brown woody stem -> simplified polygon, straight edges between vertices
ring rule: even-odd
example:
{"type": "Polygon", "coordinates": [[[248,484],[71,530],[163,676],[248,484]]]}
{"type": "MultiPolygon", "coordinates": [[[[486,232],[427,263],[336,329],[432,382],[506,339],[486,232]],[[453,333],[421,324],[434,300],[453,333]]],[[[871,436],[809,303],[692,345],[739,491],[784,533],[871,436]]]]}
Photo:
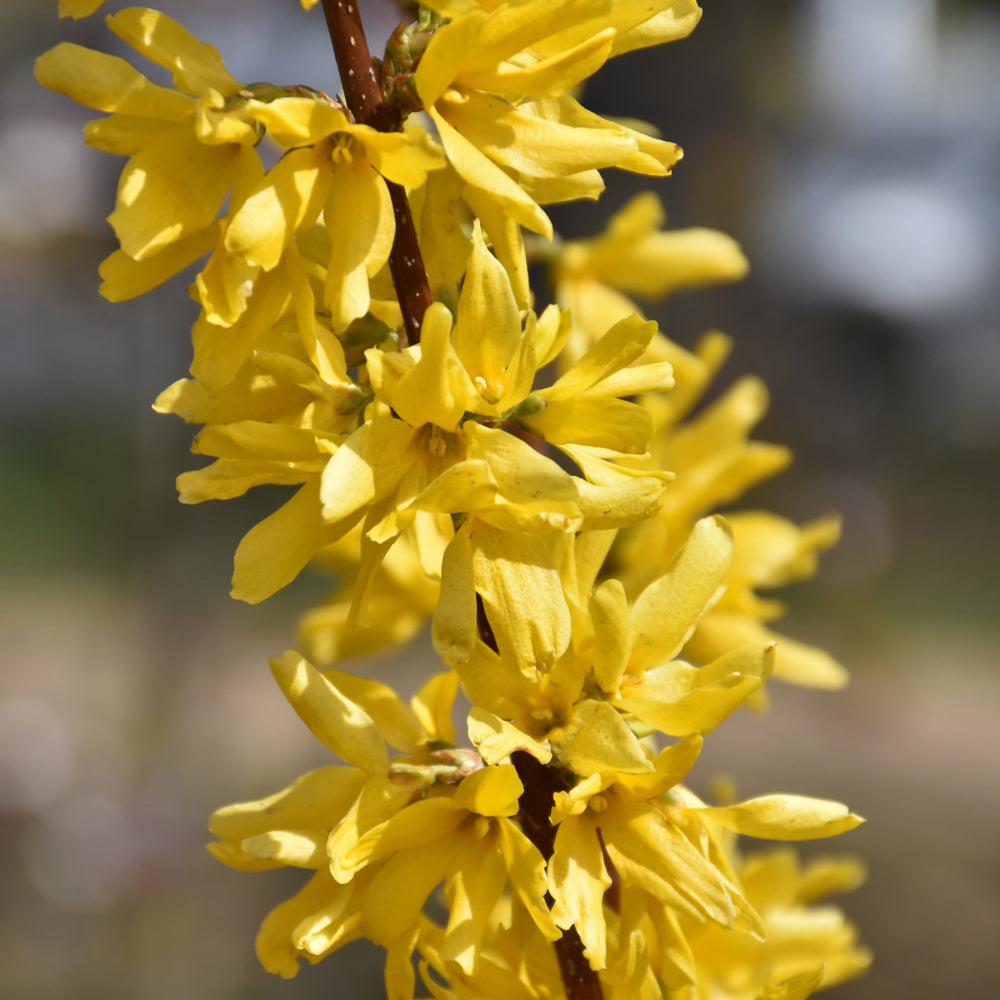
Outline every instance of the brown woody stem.
{"type": "MultiPolygon", "coordinates": [[[[344,90],[345,100],[356,121],[384,132],[397,131],[402,128],[402,115],[384,100],[361,20],[358,0],[321,0],[344,90]]],[[[432,300],[410,206],[404,188],[386,180],[392,203],[395,220],[395,234],[389,265],[403,317],[406,339],[411,344],[418,343],[423,317],[432,300]]]]}
{"type": "MultiPolygon", "coordinates": [[[[519,804],[518,816],[523,832],[548,862],[554,852],[555,829],[549,819],[556,792],[566,790],[556,770],[545,766],[527,752],[515,751],[510,757],[524,788],[519,804]]],[[[571,927],[553,944],[568,1000],[604,1000],[598,975],[590,966],[584,955],[583,944],[575,927],[571,927]]],[[[550,908],[553,900],[547,895],[550,908]]]]}

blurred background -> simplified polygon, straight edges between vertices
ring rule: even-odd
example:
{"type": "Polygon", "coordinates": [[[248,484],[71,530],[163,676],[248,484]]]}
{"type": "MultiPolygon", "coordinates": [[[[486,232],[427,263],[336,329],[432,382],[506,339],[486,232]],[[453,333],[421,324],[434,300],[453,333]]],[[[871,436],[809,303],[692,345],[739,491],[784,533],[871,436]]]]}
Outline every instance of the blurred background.
{"type": "MultiPolygon", "coordinates": [[[[736,343],[719,385],[752,371],[769,382],[773,408],[756,436],[793,446],[795,466],[744,501],[804,520],[835,508],[844,514],[844,541],[824,558],[821,577],[789,591],[785,632],[830,648],[853,672],[852,686],[837,695],[773,686],[769,716],[738,715],[712,735],[692,782],[703,793],[715,775],[730,774],[744,795],[785,790],[845,800],[870,823],[822,850],[854,851],[871,866],[868,885],[842,902],[877,957],[870,975],[826,994],[854,1000],[995,997],[1000,915],[1000,701],[997,551],[1000,410],[1000,4],[969,0],[705,0],[705,17],[690,40],[609,64],[585,95],[595,111],[647,118],[687,153],[672,178],[655,184],[674,226],[711,225],[735,235],[752,259],[751,277],[736,287],[680,294],[651,311],[675,340],[690,345],[705,328],[726,329],[736,343]]],[[[113,306],[98,298],[96,264],[114,248],[107,224],[121,161],[83,148],[78,129],[92,114],[36,87],[32,60],[62,38],[121,52],[100,18],[58,23],[55,0],[6,0],[0,7],[0,325],[0,483],[0,979],[3,995],[22,1000],[147,1000],[382,996],[377,950],[356,944],[287,984],[259,970],[252,942],[261,916],[302,882],[298,872],[245,875],[223,868],[202,851],[207,813],[220,804],[270,793],[325,756],[273,686],[265,660],[291,644],[295,612],[324,591],[326,581],[308,576],[260,608],[248,608],[227,598],[232,552],[245,530],[279,501],[272,488],[227,505],[181,507],[172,480],[192,464],[189,428],[151,412],[152,398],[186,371],[193,309],[179,281],[137,302],[113,306]]],[[[237,78],[339,88],[319,9],[304,15],[293,0],[167,0],[164,9],[221,50],[237,78]]],[[[610,173],[604,200],[555,213],[557,228],[570,237],[592,232],[641,185],[610,173]]],[[[427,641],[379,663],[377,676],[412,691],[431,657],[427,641]]],[[[365,0],[365,13],[374,52],[399,16],[391,4],[365,0]]]]}

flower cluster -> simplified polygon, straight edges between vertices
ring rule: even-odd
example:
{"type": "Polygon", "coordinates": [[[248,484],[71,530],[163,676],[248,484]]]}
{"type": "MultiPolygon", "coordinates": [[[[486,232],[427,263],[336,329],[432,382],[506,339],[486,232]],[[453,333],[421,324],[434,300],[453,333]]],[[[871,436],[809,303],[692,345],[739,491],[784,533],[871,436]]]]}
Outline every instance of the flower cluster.
{"type": "MultiPolygon", "coordinates": [[[[706,737],[741,705],[762,706],[769,677],[820,688],[841,687],[846,673],[827,655],[769,630],[783,607],[757,593],[809,576],[839,530],[832,516],[799,527],[769,512],[714,513],[789,461],[786,448],[750,440],[767,400],[760,381],[745,377],[707,407],[698,404],[730,347],[714,332],[689,351],[667,339],[631,299],[741,278],[747,265],[734,241],[711,230],[666,231],[656,196],[638,196],[592,241],[556,241],[544,205],[599,195],[605,167],[663,177],[681,157],[677,145],[589,112],[577,99],[578,86],[611,57],[688,35],[702,13],[692,0],[431,0],[393,34],[383,59],[371,61],[355,5],[323,0],[346,94],[233,79],[216,51],[159,11],[133,7],[106,18],[113,33],[172,76],[173,88],[158,85],[120,58],[63,43],[37,60],[39,82],[107,115],[85,127],[87,144],[127,157],[110,222],[121,246],[100,266],[106,298],[127,300],[196,265],[190,375],[163,390],[154,408],[201,426],[192,450],[213,460],[177,480],[182,502],[234,498],[261,484],[293,487],[290,497],[244,536],[235,556],[232,596],[257,603],[293,582],[309,563],[336,573],[337,590],[301,619],[301,648],[270,661],[279,688],[310,730],[340,762],[306,774],[270,797],[221,809],[211,817],[214,856],[243,871],[295,866],[313,873],[301,891],[266,917],[256,943],[261,963],[284,977],[363,936],[385,946],[387,995],[411,1000],[422,983],[433,998],[797,998],[862,971],[869,958],[838,909],[811,904],[859,881],[856,862],[825,860],[803,869],[789,851],[743,858],[736,836],[792,841],[841,834],[861,822],[841,804],[788,794],[706,804],[684,784],[706,737]],[[342,662],[405,642],[427,622],[443,666],[407,705],[385,684],[341,670],[342,662]],[[546,265],[554,303],[536,309],[528,262],[546,265]],[[453,708],[460,688],[470,706],[458,733],[453,708]]],[[[101,2],[60,0],[60,13],[86,17],[101,2]]]]}

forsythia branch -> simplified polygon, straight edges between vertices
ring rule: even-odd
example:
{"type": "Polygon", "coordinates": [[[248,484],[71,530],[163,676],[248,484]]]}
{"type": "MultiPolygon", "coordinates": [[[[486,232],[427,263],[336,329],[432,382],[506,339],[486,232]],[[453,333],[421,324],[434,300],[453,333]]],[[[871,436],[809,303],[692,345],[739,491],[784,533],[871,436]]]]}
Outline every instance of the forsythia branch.
{"type": "MultiPolygon", "coordinates": [[[[696,0],[424,0],[373,60],[356,0],[322,0],[347,105],[312,87],[236,80],[217,51],[160,11],[133,6],[108,16],[107,26],[138,55],[171,72],[172,87],[159,85],[122,58],[63,42],[36,61],[37,81],[107,115],[86,125],[87,144],[127,158],[110,221],[120,245],[101,265],[102,295],[115,302],[141,295],[195,265],[191,374],[163,390],[153,407],[202,427],[191,450],[213,460],[177,479],[183,502],[234,498],[260,485],[295,486],[295,493],[247,533],[235,554],[232,596],[255,604],[291,583],[310,564],[338,575],[335,591],[301,618],[300,645],[269,662],[281,694],[334,759],[271,795],[218,809],[210,819],[213,856],[244,872],[291,866],[311,873],[298,892],[264,917],[255,945],[262,966],[286,978],[362,936],[385,947],[387,1000],[678,1000],[797,1000],[863,972],[870,958],[840,910],[814,902],[860,884],[864,866],[850,858],[818,858],[804,866],[787,846],[744,854],[738,836],[789,841],[835,836],[863,822],[840,803],[785,793],[704,803],[686,783],[707,737],[743,704],[764,710],[769,680],[838,689],[847,674],[829,655],[771,630],[783,607],[760,592],[808,577],[840,528],[834,515],[800,526],[763,510],[714,513],[788,464],[788,449],[751,439],[768,405],[764,384],[750,376],[704,402],[730,341],[713,331],[689,350],[668,339],[631,299],[740,279],[748,266],[735,240],[705,228],[667,232],[661,202],[651,191],[629,200],[594,239],[554,243],[540,260],[529,240],[555,236],[545,206],[599,196],[605,167],[663,178],[682,156],[676,144],[588,111],[578,87],[610,58],[687,36],[702,14],[696,0]],[[409,700],[343,663],[404,644],[427,624],[440,663],[409,700]],[[536,313],[529,259],[546,267],[553,304],[536,313]],[[269,167],[258,149],[265,136],[281,153],[269,167]],[[469,703],[461,733],[454,709],[460,690],[469,703]]],[[[62,14],[88,16],[101,0],[60,0],[62,14]]]]}

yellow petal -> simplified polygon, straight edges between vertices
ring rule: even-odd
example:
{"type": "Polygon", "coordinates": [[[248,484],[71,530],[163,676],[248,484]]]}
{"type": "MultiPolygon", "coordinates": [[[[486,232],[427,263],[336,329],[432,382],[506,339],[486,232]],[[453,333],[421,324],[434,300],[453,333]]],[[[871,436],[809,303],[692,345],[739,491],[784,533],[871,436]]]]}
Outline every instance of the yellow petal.
{"type": "Polygon", "coordinates": [[[729,829],[735,830],[743,835],[767,839],[790,841],[813,839],[837,835],[853,829],[865,821],[860,817],[851,813],[845,805],[832,801],[793,795],[767,795],[726,807],[706,807],[698,810],[699,814],[729,829]]]}
{"type": "Polygon", "coordinates": [[[458,677],[450,670],[435,675],[425,682],[411,700],[411,708],[432,742],[452,744],[455,742],[455,731],[451,713],[458,687],[458,677]]]}
{"type": "Polygon", "coordinates": [[[511,820],[500,818],[497,822],[501,836],[501,849],[507,864],[511,885],[528,911],[538,929],[547,941],[557,940],[561,935],[553,920],[546,900],[547,884],[545,873],[545,860],[523,832],[511,820]]]}
{"type": "Polygon", "coordinates": [[[319,672],[298,653],[288,650],[283,656],[270,661],[272,672],[288,701],[317,738],[331,751],[368,774],[386,774],[388,770],[388,755],[383,740],[369,715],[358,705],[343,694],[329,677],[319,672]]]}
{"type": "Polygon", "coordinates": [[[240,146],[209,146],[199,143],[192,133],[185,137],[167,135],[154,141],[130,158],[120,178],[115,209],[108,218],[125,252],[136,260],[147,258],[174,242],[212,225],[240,164],[240,146]]]}
{"type": "Polygon", "coordinates": [[[547,400],[568,400],[592,388],[604,379],[635,361],[645,350],[656,330],[655,321],[644,321],[639,315],[633,315],[616,324],[551,387],[539,392],[540,396],[547,400]]]}
{"type": "Polygon", "coordinates": [[[693,31],[701,16],[702,11],[695,0],[672,0],[667,9],[656,14],[636,26],[616,36],[613,56],[640,48],[661,44],[683,38],[693,31]]]}
{"type": "Polygon", "coordinates": [[[457,430],[464,414],[479,396],[456,353],[451,341],[452,319],[451,313],[443,303],[432,303],[426,311],[421,328],[419,359],[400,379],[392,395],[391,405],[402,418],[415,427],[428,423],[452,432],[457,430]]]}
{"type": "Polygon", "coordinates": [[[500,262],[487,250],[478,221],[473,228],[473,244],[459,302],[452,343],[470,378],[477,380],[478,390],[492,402],[503,394],[505,370],[521,340],[521,322],[518,306],[507,274],[500,262]]]}
{"type": "Polygon", "coordinates": [[[624,453],[643,454],[647,449],[654,429],[650,415],[637,404],[621,399],[585,396],[571,399],[554,400],[536,413],[522,418],[522,423],[535,434],[552,444],[561,445],[571,443],[605,448],[624,453]]]}
{"type": "Polygon", "coordinates": [[[636,683],[622,685],[623,708],[651,726],[672,736],[685,736],[695,732],[708,733],[759,690],[763,682],[773,669],[773,646],[751,644],[729,652],[706,667],[692,668],[677,661],[646,670],[636,683]]]}
{"type": "Polygon", "coordinates": [[[512,503],[551,503],[553,510],[559,510],[559,501],[573,501],[577,494],[576,480],[565,472],[553,461],[541,455],[525,442],[504,431],[467,421],[463,425],[468,447],[467,455],[470,460],[482,460],[487,463],[502,495],[512,503]]]}
{"type": "Polygon", "coordinates": [[[699,919],[710,919],[726,927],[732,927],[736,920],[738,891],[727,883],[720,871],[695,848],[680,831],[652,806],[620,804],[614,817],[614,826],[605,830],[605,845],[611,860],[623,881],[640,887],[660,902],[674,909],[699,919]]]}
{"type": "Polygon", "coordinates": [[[174,85],[177,89],[197,97],[211,87],[225,94],[235,93],[242,86],[224,68],[218,52],[211,46],[198,40],[179,24],[161,11],[137,7],[123,10],[107,18],[108,27],[134,49],[155,63],[171,71],[174,85]]]}
{"type": "Polygon", "coordinates": [[[263,799],[227,806],[215,811],[209,819],[209,829],[220,839],[244,839],[274,829],[324,829],[336,824],[348,810],[360,792],[365,780],[365,773],[352,767],[325,767],[305,773],[288,787],[263,799]]]}
{"type": "Polygon", "coordinates": [[[446,550],[442,562],[442,583],[440,596],[434,611],[432,626],[432,638],[435,648],[447,664],[456,666],[467,661],[475,648],[478,636],[472,545],[470,540],[468,522],[457,532],[446,550]]]}
{"type": "Polygon", "coordinates": [[[387,180],[409,189],[419,188],[428,180],[428,173],[443,169],[447,162],[442,150],[425,130],[411,124],[404,132],[380,132],[366,126],[354,126],[351,133],[362,142],[371,165],[387,180]]]}
{"type": "Polygon", "coordinates": [[[290,583],[321,548],[335,541],[353,526],[360,514],[355,514],[333,524],[327,524],[322,520],[319,492],[319,479],[315,477],[304,484],[289,501],[250,530],[242,539],[235,555],[231,596],[249,603],[258,603],[290,583]]]}
{"type": "Polygon", "coordinates": [[[397,749],[410,754],[416,753],[427,744],[427,735],[413,711],[401,700],[391,687],[372,679],[336,670],[326,670],[322,674],[335,685],[339,691],[367,713],[384,742],[397,749]]]}
{"type": "Polygon", "coordinates": [[[256,939],[256,955],[262,966],[268,971],[286,978],[293,978],[298,973],[298,958],[300,953],[296,943],[296,931],[303,921],[312,918],[336,901],[343,908],[342,898],[350,895],[351,890],[337,885],[326,871],[318,871],[302,890],[270,912],[263,922],[256,939]]]}
{"type": "Polygon", "coordinates": [[[289,96],[266,102],[253,100],[248,103],[247,112],[257,121],[264,125],[270,137],[284,147],[293,147],[313,145],[335,132],[349,130],[349,120],[344,112],[325,101],[304,97],[289,96]]]}
{"type": "MultiPolygon", "coordinates": [[[[502,719],[478,705],[474,705],[469,713],[468,722],[469,738],[488,765],[496,765],[505,760],[513,753],[520,750],[529,753],[543,764],[548,763],[552,756],[548,743],[534,739],[509,722],[502,719]]],[[[504,815],[514,815],[514,813],[504,813],[504,815]]]]}
{"type": "Polygon", "coordinates": [[[522,66],[508,61],[491,70],[461,73],[461,83],[465,86],[514,97],[559,97],[577,84],[596,73],[611,53],[616,32],[609,27],[579,42],[576,46],[565,48],[548,57],[522,66]]]}
{"type": "Polygon", "coordinates": [[[687,543],[667,570],[641,593],[632,609],[633,647],[630,669],[638,672],[654,664],[672,659],[692,634],[698,622],[718,596],[720,584],[732,558],[732,538],[724,519],[717,517],[700,520],[693,530],[687,543]]]}
{"type": "Polygon", "coordinates": [[[317,150],[308,148],[290,151],[270,170],[229,221],[226,232],[225,245],[228,252],[242,256],[250,263],[271,271],[278,263],[284,249],[292,240],[297,232],[311,225],[321,211],[327,188],[327,174],[322,170],[317,150]]]}
{"type": "Polygon", "coordinates": [[[398,484],[414,460],[411,453],[414,430],[404,422],[388,416],[378,416],[364,424],[348,438],[332,457],[323,472],[321,495],[324,518],[332,523],[358,513],[368,504],[384,499],[398,484]]]}
{"type": "Polygon", "coordinates": [[[386,858],[395,853],[421,847],[435,841],[447,838],[466,818],[463,812],[452,807],[451,799],[438,797],[418,800],[402,808],[382,823],[370,829],[357,841],[356,845],[343,852],[336,864],[344,871],[353,872],[370,863],[386,858]]]}
{"type": "Polygon", "coordinates": [[[369,279],[388,261],[395,232],[394,216],[390,196],[384,180],[365,161],[337,167],[331,174],[324,215],[331,242],[324,299],[331,312],[331,321],[335,329],[343,330],[354,320],[367,314],[370,303],[369,279]]]}
{"type": "Polygon", "coordinates": [[[664,748],[653,760],[654,772],[647,774],[618,776],[617,782],[636,799],[647,800],[660,796],[684,780],[698,758],[704,743],[703,738],[699,732],[685,737],[671,746],[664,748]]]}
{"type": "Polygon", "coordinates": [[[234,379],[255,345],[274,325],[287,309],[290,299],[289,289],[284,275],[277,270],[261,274],[254,283],[253,290],[241,315],[228,327],[224,328],[209,321],[207,314],[201,315],[192,328],[193,355],[190,372],[209,389],[220,389],[234,379]]]}
{"type": "Polygon", "coordinates": [[[540,207],[517,183],[466,139],[433,108],[429,108],[428,112],[435,124],[449,160],[460,176],[471,186],[494,200],[522,225],[551,239],[553,230],[550,221],[540,207]]]}
{"type": "Polygon", "coordinates": [[[456,865],[456,842],[446,838],[418,848],[399,853],[388,860],[367,885],[364,902],[365,936],[377,943],[384,944],[413,927],[417,921],[430,893],[456,865]]]}
{"type": "Polygon", "coordinates": [[[551,734],[554,754],[562,765],[583,778],[601,772],[646,773],[652,770],[652,766],[641,745],[618,711],[610,703],[587,700],[574,707],[570,721],[565,726],[551,734]]]}
{"type": "Polygon", "coordinates": [[[443,960],[456,963],[467,974],[472,974],[478,966],[484,938],[495,921],[496,909],[502,898],[507,882],[507,871],[503,858],[492,844],[480,842],[473,856],[447,879],[445,890],[445,900],[448,910],[448,920],[441,946],[441,956],[443,960]]]}
{"type": "Polygon", "coordinates": [[[173,90],[154,84],[121,58],[94,51],[72,43],[63,42],[39,57],[35,64],[35,77],[40,84],[48,89],[65,94],[78,103],[102,111],[182,123],[192,119],[194,106],[190,98],[173,90]]]}
{"type": "Polygon", "coordinates": [[[636,150],[636,140],[622,128],[578,128],[536,114],[531,104],[515,106],[489,94],[474,92],[460,95],[449,91],[437,105],[438,112],[450,125],[483,154],[501,167],[527,177],[562,178],[586,171],[617,165],[636,150]]]}
{"type": "Polygon", "coordinates": [[[774,678],[783,681],[826,690],[840,690],[848,684],[849,676],[845,668],[825,651],[771,631],[758,621],[745,614],[730,612],[716,608],[711,610],[702,620],[685,648],[685,654],[698,662],[707,662],[722,654],[726,650],[748,643],[775,643],[774,678]]]}
{"type": "Polygon", "coordinates": [[[242,848],[249,854],[262,860],[273,861],[283,865],[316,870],[325,867],[327,862],[326,847],[327,831],[312,831],[282,830],[278,829],[250,837],[243,841],[242,848]]]}
{"type": "MultiPolygon", "coordinates": [[[[529,308],[533,300],[530,287],[522,227],[500,205],[479,188],[467,187],[462,195],[474,215],[480,222],[492,245],[493,252],[506,272],[519,309],[529,308]]],[[[466,246],[466,258],[469,251],[466,246]]]]}
{"type": "Polygon", "coordinates": [[[584,947],[584,955],[593,969],[605,968],[606,961],[606,931],[603,907],[603,896],[612,881],[605,867],[600,840],[593,824],[577,817],[570,817],[559,824],[555,839],[555,850],[547,869],[548,885],[554,901],[552,912],[555,923],[564,930],[576,926],[584,947]]]}
{"type": "Polygon", "coordinates": [[[100,264],[99,273],[102,279],[100,294],[110,302],[119,302],[134,298],[160,285],[212,250],[220,231],[217,223],[170,244],[158,253],[141,261],[136,261],[122,250],[115,251],[100,264]]]}
{"type": "Polygon", "coordinates": [[[515,816],[519,809],[519,799],[524,790],[513,764],[499,764],[480,769],[462,780],[450,802],[455,809],[463,809],[484,816],[515,816]]]}
{"type": "Polygon", "coordinates": [[[423,105],[429,108],[452,83],[473,50],[486,15],[483,11],[473,10],[463,16],[455,18],[435,31],[415,71],[414,82],[423,105]]]}
{"type": "Polygon", "coordinates": [[[464,272],[470,249],[470,243],[462,228],[460,211],[464,182],[452,168],[429,174],[425,187],[414,193],[411,203],[418,223],[418,239],[427,269],[430,288],[435,299],[441,299],[442,288],[456,289],[464,272]]]}
{"type": "Polygon", "coordinates": [[[59,17],[71,17],[78,19],[88,16],[95,11],[105,0],[59,0],[59,17]]]}
{"type": "Polygon", "coordinates": [[[501,531],[479,522],[472,536],[473,564],[477,589],[502,655],[515,661],[526,676],[549,669],[569,645],[571,622],[559,575],[541,536],[516,534],[501,531]]]}
{"type": "Polygon", "coordinates": [[[593,625],[594,637],[591,651],[592,667],[595,680],[606,693],[616,693],[627,665],[631,647],[631,626],[627,597],[620,581],[609,578],[590,595],[588,606],[593,625]]]}

